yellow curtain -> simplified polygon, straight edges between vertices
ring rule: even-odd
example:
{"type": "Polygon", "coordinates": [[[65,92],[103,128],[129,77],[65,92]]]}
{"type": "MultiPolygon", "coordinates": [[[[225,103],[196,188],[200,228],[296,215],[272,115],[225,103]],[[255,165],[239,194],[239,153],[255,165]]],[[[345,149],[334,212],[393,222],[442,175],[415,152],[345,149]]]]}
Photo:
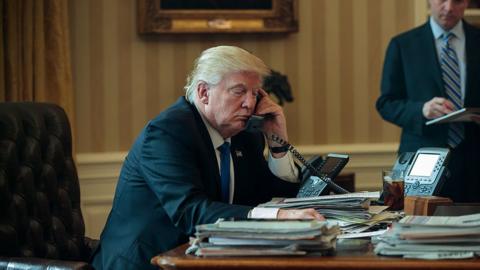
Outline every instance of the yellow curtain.
{"type": "Polygon", "coordinates": [[[72,128],[72,136],[74,133],[74,110],[72,76],[70,54],[68,22],[68,1],[64,0],[0,0],[0,13],[2,17],[0,23],[0,101],[26,101],[49,102],[57,104],[64,108],[68,115],[72,128]]]}

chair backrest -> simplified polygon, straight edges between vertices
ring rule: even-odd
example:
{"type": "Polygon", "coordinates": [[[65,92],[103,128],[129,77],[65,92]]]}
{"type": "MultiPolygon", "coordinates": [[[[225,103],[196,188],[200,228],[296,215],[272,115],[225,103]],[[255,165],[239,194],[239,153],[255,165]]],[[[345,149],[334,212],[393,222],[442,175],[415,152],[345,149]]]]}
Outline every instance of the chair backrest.
{"type": "Polygon", "coordinates": [[[77,260],[86,261],[90,255],[85,244],[85,227],[80,206],[80,194],[78,178],[75,165],[72,156],[72,137],[68,119],[63,109],[57,105],[43,103],[23,102],[21,103],[0,103],[0,256],[31,257],[47,258],[65,260],[77,260]]]}

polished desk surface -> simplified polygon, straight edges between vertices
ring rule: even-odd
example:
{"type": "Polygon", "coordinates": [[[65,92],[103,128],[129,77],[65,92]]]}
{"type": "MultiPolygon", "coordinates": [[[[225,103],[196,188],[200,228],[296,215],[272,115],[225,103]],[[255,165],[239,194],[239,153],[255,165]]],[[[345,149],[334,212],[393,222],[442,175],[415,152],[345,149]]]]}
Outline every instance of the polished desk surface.
{"type": "Polygon", "coordinates": [[[278,257],[198,257],[190,255],[185,255],[186,244],[152,258],[151,263],[163,269],[286,269],[290,270],[295,269],[383,269],[391,270],[402,269],[414,270],[415,269],[480,269],[480,259],[450,260],[423,260],[376,256],[372,251],[372,245],[366,240],[349,240],[338,243],[335,256],[320,256],[310,255],[306,256],[278,257]]]}

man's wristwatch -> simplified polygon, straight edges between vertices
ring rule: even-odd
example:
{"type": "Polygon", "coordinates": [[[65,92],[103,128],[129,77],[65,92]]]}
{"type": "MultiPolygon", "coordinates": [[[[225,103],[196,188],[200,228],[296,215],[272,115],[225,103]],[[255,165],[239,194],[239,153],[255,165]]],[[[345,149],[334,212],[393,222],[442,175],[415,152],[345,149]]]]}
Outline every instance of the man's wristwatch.
{"type": "Polygon", "coordinates": [[[277,147],[270,147],[270,152],[273,153],[282,153],[287,152],[290,146],[290,144],[285,144],[285,145],[277,147]]]}

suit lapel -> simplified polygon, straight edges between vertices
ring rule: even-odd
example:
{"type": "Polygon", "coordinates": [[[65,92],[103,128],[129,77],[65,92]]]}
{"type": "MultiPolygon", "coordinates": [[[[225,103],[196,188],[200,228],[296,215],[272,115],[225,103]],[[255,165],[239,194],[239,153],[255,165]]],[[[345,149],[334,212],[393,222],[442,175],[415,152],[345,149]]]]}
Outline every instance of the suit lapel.
{"type": "Polygon", "coordinates": [[[429,74],[433,78],[435,86],[437,87],[433,87],[441,91],[439,92],[433,89],[431,90],[437,92],[434,94],[441,96],[445,96],[445,92],[443,84],[441,69],[440,64],[438,58],[437,50],[432,30],[430,26],[429,21],[424,25],[422,33],[419,37],[420,41],[413,44],[418,44],[420,53],[419,57],[425,57],[423,63],[427,63],[429,65],[425,68],[429,74]]]}
{"type": "Polygon", "coordinates": [[[221,182],[218,164],[214,147],[206,126],[205,125],[199,113],[194,105],[189,104],[194,114],[196,124],[197,123],[200,136],[202,142],[205,147],[204,151],[206,152],[205,158],[208,165],[209,170],[210,168],[209,174],[214,176],[214,180],[217,192],[218,200],[220,200],[221,192],[221,182]]]}
{"type": "Polygon", "coordinates": [[[479,48],[480,40],[480,31],[474,28],[470,25],[464,21],[464,26],[466,41],[465,45],[466,57],[466,81],[465,106],[478,106],[480,103],[480,92],[478,88],[480,85],[479,81],[480,73],[480,52],[479,48]]]}

